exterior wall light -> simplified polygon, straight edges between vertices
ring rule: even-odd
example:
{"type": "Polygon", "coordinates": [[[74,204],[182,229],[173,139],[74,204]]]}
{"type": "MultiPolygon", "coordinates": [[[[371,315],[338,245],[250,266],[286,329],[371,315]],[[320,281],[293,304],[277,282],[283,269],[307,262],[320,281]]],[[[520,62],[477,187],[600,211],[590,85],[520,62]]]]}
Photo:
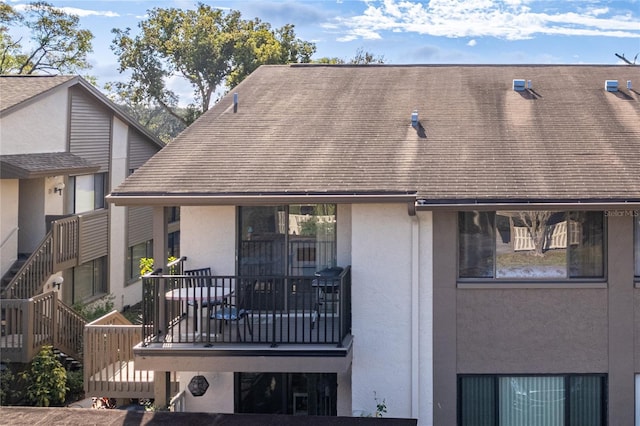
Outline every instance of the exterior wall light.
{"type": "Polygon", "coordinates": [[[65,184],[63,183],[57,183],[54,187],[54,193],[58,193],[61,197],[62,196],[62,192],[65,187],[65,184]]]}

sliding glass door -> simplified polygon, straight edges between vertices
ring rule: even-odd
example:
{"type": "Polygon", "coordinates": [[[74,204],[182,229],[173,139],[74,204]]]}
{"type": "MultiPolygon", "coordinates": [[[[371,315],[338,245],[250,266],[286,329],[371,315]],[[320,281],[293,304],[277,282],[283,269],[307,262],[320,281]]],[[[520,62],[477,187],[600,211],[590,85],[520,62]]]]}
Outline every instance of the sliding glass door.
{"type": "Polygon", "coordinates": [[[236,373],[235,398],[236,413],[252,413],[275,414],[337,416],[337,375],[333,373],[236,373]]]}

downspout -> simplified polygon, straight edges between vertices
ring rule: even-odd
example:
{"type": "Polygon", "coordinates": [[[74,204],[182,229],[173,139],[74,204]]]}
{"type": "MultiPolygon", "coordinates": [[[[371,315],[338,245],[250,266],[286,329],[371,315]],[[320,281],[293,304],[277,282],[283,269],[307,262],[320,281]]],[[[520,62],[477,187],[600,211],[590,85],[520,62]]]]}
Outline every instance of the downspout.
{"type": "Polygon", "coordinates": [[[419,216],[415,213],[411,215],[412,223],[412,246],[411,251],[412,255],[411,266],[411,361],[411,414],[412,418],[419,418],[420,404],[420,397],[419,393],[420,385],[420,373],[419,366],[420,354],[419,350],[420,346],[420,321],[419,313],[420,311],[420,305],[419,288],[420,276],[419,272],[420,268],[420,223],[419,216]]]}

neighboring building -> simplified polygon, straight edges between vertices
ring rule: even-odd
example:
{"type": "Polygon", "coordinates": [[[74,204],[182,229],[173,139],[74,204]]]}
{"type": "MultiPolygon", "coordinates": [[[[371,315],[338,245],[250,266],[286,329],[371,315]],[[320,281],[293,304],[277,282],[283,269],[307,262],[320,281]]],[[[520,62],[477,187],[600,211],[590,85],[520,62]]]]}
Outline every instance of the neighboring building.
{"type": "Polygon", "coordinates": [[[151,209],[143,207],[122,208],[106,204],[104,196],[165,145],[127,115],[84,79],[76,76],[1,76],[0,81],[0,150],[2,223],[0,231],[2,258],[0,273],[3,277],[3,298],[28,299],[43,292],[59,288],[61,300],[69,305],[78,303],[85,304],[111,293],[116,309],[139,302],[142,296],[137,258],[149,255],[152,236],[151,209]],[[60,278],[65,279],[60,287],[54,285],[60,278]]]}
{"type": "MultiPolygon", "coordinates": [[[[161,371],[178,371],[188,411],[350,415],[374,413],[378,402],[386,407],[385,416],[418,418],[421,425],[489,425],[632,424],[640,395],[634,404],[634,381],[640,384],[640,289],[640,122],[640,93],[630,85],[640,85],[640,68],[621,66],[351,66],[294,65],[261,67],[111,193],[107,199],[119,206],[154,206],[154,243],[161,246],[166,227],[166,206],[181,205],[183,269],[211,268],[204,273],[219,286],[207,287],[214,295],[183,300],[193,279],[158,276],[149,283],[149,302],[145,342],[134,349],[137,367],[156,370],[157,389],[162,389],[161,371]],[[336,265],[344,268],[339,278],[313,275],[336,265]],[[233,304],[245,314],[239,322],[223,316],[230,308],[233,304]],[[337,284],[325,292],[321,283],[328,279],[337,284]],[[209,301],[195,310],[188,306],[195,301],[209,301]]],[[[156,400],[166,402],[167,395],[158,391],[156,400]]]]}

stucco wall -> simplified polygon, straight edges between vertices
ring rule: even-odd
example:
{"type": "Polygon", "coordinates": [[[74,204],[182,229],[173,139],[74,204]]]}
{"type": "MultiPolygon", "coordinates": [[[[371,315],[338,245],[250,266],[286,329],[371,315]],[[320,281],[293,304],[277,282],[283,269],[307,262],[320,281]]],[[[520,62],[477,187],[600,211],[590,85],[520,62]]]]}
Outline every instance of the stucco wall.
{"type": "Polygon", "coordinates": [[[235,275],[236,225],[236,208],[232,206],[218,206],[192,207],[181,207],[181,254],[188,257],[184,268],[191,269],[206,267],[211,267],[214,274],[221,275],[235,275]]]}
{"type": "Polygon", "coordinates": [[[606,371],[608,366],[607,321],[607,289],[488,289],[482,290],[466,289],[457,291],[457,353],[458,373],[488,374],[529,373],[589,373],[606,371]]]}
{"type": "MultiPolygon", "coordinates": [[[[126,236],[126,208],[109,204],[110,214],[109,239],[109,292],[115,296],[114,302],[116,309],[121,309],[125,305],[132,305],[141,300],[141,281],[126,286],[126,262],[128,251],[126,236]]],[[[114,188],[122,182],[128,174],[127,163],[127,142],[128,126],[120,120],[114,117],[112,129],[111,160],[109,174],[109,189],[114,188]]]]}
{"type": "Polygon", "coordinates": [[[18,180],[0,179],[0,198],[2,201],[0,204],[0,277],[6,273],[17,258],[18,248],[18,237],[19,233],[18,226],[18,207],[19,187],[18,180]]]}
{"type": "Polygon", "coordinates": [[[0,149],[0,155],[51,152],[63,152],[67,150],[68,104],[69,100],[67,90],[61,90],[42,98],[38,102],[33,103],[2,118],[0,129],[0,138],[1,142],[0,149]]]}
{"type": "Polygon", "coordinates": [[[431,221],[429,214],[422,214],[417,218],[409,217],[406,204],[391,205],[379,204],[357,204],[352,206],[352,298],[354,349],[352,384],[352,407],[355,413],[375,413],[375,397],[386,402],[389,417],[421,417],[421,424],[430,424],[430,400],[431,356],[430,352],[431,332],[429,327],[431,314],[429,265],[431,257],[430,232],[431,221]],[[422,318],[426,322],[417,324],[415,318],[422,318]]]}

